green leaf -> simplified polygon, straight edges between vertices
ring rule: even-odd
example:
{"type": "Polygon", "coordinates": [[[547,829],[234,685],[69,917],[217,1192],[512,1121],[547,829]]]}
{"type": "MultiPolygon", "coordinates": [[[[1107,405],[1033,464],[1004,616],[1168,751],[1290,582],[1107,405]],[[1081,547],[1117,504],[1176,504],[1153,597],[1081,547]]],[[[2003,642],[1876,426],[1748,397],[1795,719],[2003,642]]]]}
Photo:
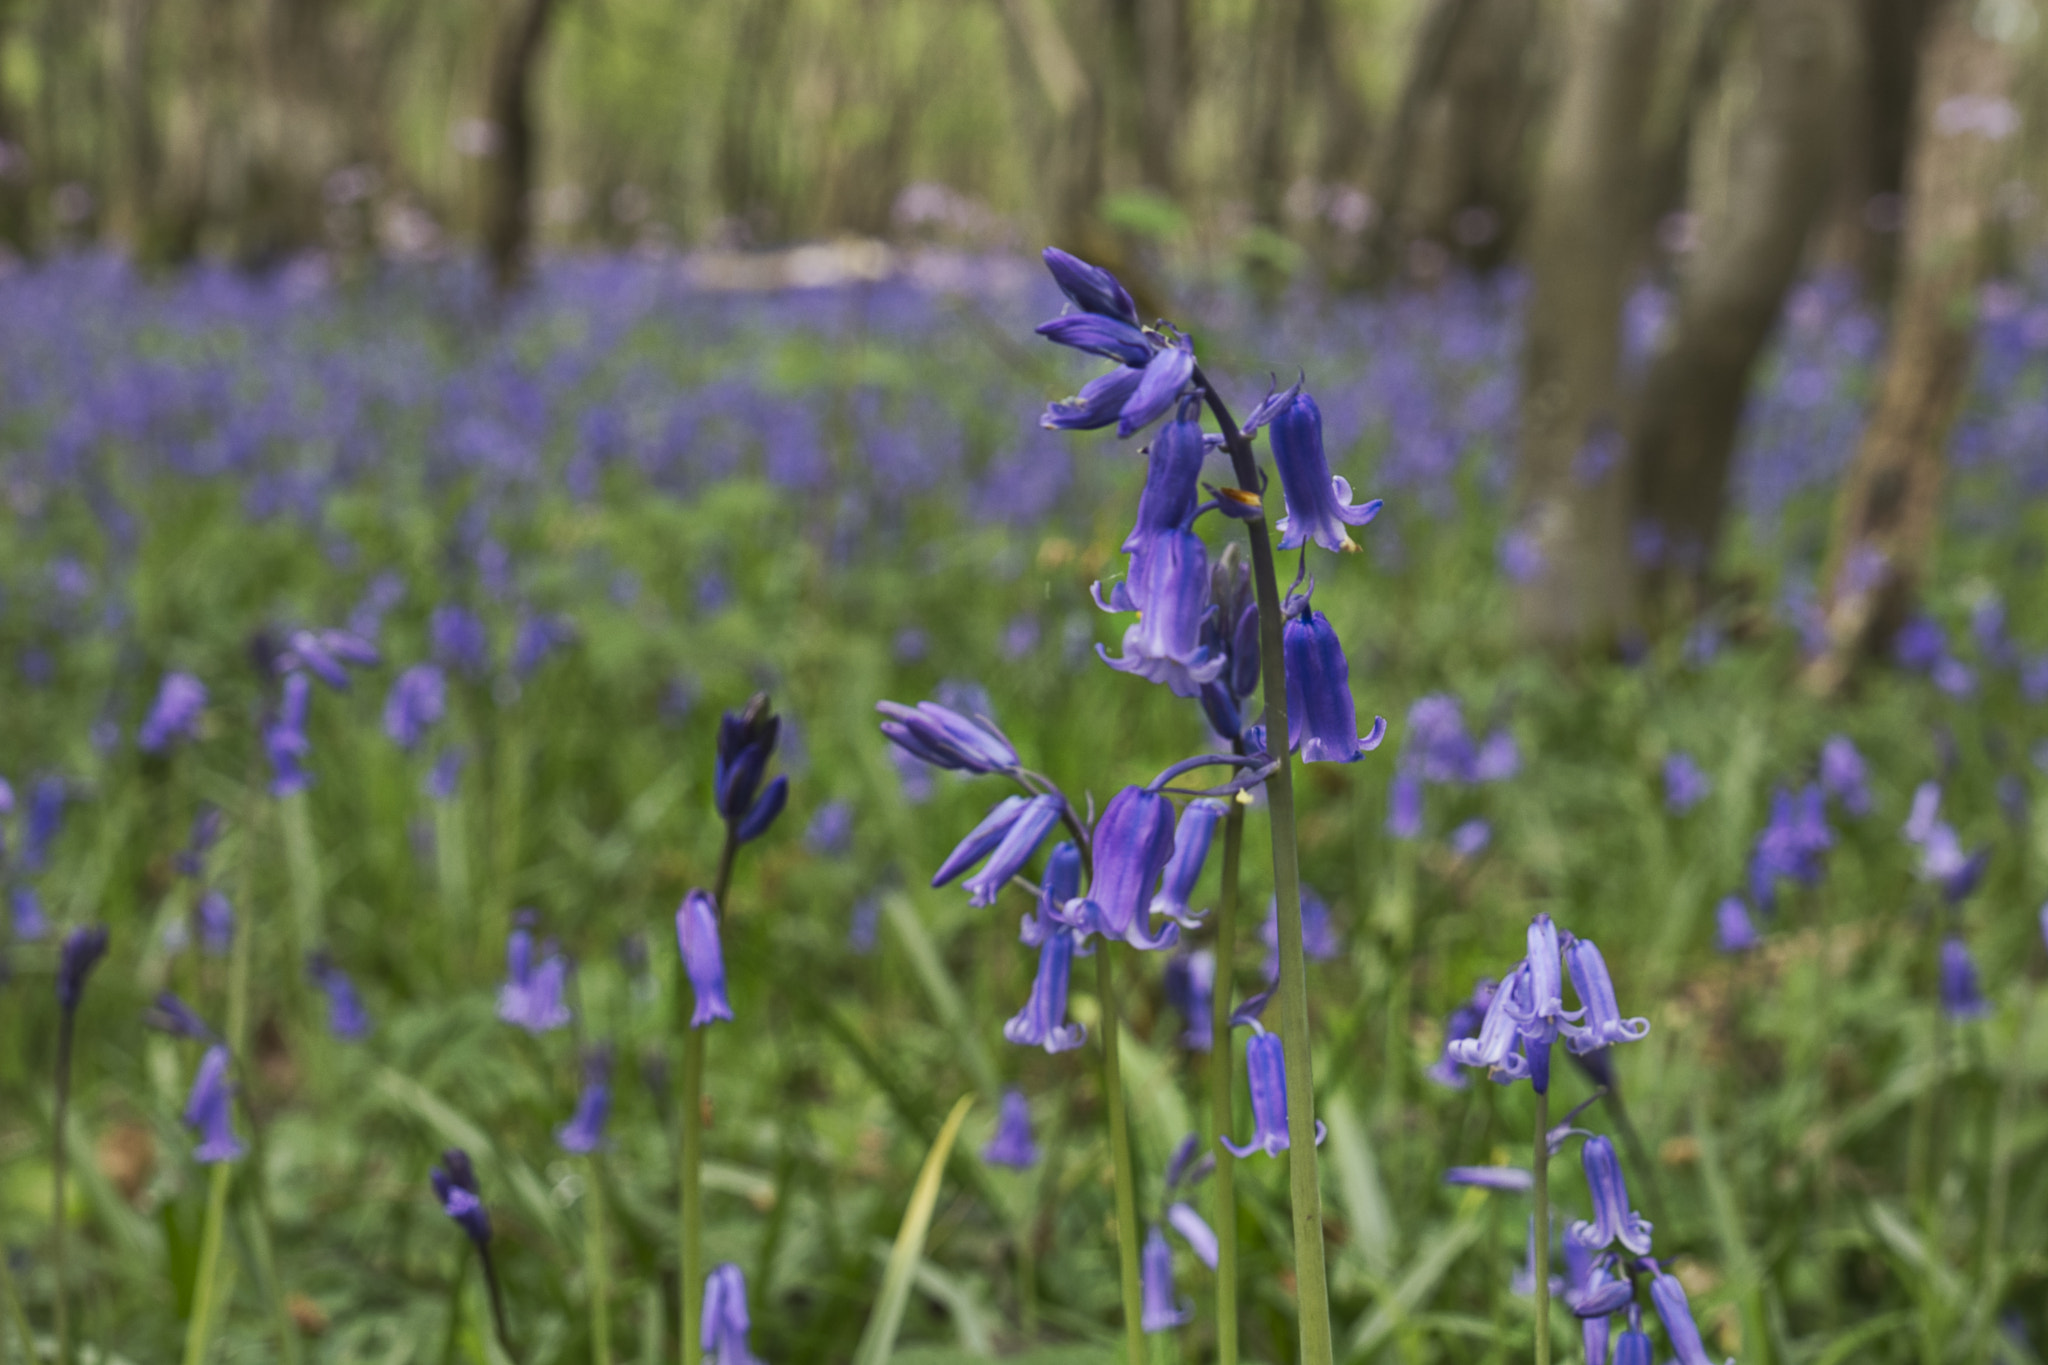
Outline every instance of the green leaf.
{"type": "Polygon", "coordinates": [[[854,1354],[854,1365],[886,1365],[892,1356],[897,1335],[918,1268],[948,1156],[974,1099],[966,1094],[955,1103],[924,1161],[888,1261],[880,1292],[854,1354]]]}
{"type": "Polygon", "coordinates": [[[1428,1298],[1459,1255],[1481,1236],[1482,1224],[1474,1205],[1424,1242],[1412,1266],[1387,1299],[1376,1305],[1359,1324],[1343,1354],[1348,1361],[1365,1357],[1387,1341],[1428,1298]]]}
{"type": "Polygon", "coordinates": [[[1391,1278],[1398,1239],[1389,1204],[1372,1149],[1370,1135],[1348,1096],[1339,1094],[1326,1098],[1322,1107],[1327,1122],[1329,1158],[1337,1179],[1338,1194],[1352,1234],[1348,1246],[1360,1255],[1369,1274],[1383,1281],[1391,1278]]]}

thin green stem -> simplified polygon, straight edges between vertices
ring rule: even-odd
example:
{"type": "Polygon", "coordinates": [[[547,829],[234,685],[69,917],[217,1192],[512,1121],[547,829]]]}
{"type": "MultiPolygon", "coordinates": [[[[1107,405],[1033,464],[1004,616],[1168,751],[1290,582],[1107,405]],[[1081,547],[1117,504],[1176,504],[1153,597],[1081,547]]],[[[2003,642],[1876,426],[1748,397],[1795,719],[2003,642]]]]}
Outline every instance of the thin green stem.
{"type": "Polygon", "coordinates": [[[228,1196],[233,1166],[228,1161],[213,1164],[209,1173],[209,1190],[201,1243],[199,1265],[187,1335],[184,1358],[185,1365],[201,1365],[207,1355],[220,1263],[228,1196]]]}
{"type": "MultiPolygon", "coordinates": [[[[1277,1002],[1289,1106],[1289,1176],[1302,1365],[1333,1365],[1334,1349],[1329,1313],[1315,1130],[1313,1074],[1302,931],[1280,597],[1273,550],[1264,519],[1247,523],[1258,612],[1265,731],[1278,764],[1266,782],[1272,841],[1280,968],[1277,1002]]],[[[1241,489],[1257,494],[1263,490],[1252,448],[1219,395],[1198,367],[1193,376],[1220,428],[1241,489]]]]}
{"type": "Polygon", "coordinates": [[[1113,966],[1114,945],[1106,941],[1096,949],[1097,987],[1110,1146],[1114,1172],[1120,1276],[1129,1365],[1145,1365],[1147,1357],[1142,1321],[1142,1288],[1139,1259],[1140,1233],[1136,1211],[1135,1184],[1118,1055],[1120,1016],[1113,966]]]}
{"type": "Polygon", "coordinates": [[[292,908],[291,924],[293,933],[289,960],[295,968],[287,974],[289,980],[298,981],[296,966],[304,961],[305,954],[323,938],[318,857],[311,827],[307,793],[297,790],[282,797],[278,807],[282,821],[292,908]]]}
{"type": "Polygon", "coordinates": [[[1550,1248],[1549,1229],[1548,1129],[1549,1107],[1547,1090],[1536,1092],[1532,1163],[1533,1179],[1535,1344],[1535,1365],[1549,1365],[1551,1347],[1549,1325],[1550,1308],[1549,1277],[1550,1248]]]}
{"type": "Polygon", "coordinates": [[[447,1327],[440,1356],[440,1365],[456,1365],[463,1313],[463,1296],[465,1287],[468,1258],[473,1252],[466,1238],[463,1241],[456,1271],[451,1278],[448,1301],[447,1327]]]}
{"type": "Polygon", "coordinates": [[[1233,1130],[1234,1056],[1230,1019],[1233,1009],[1234,953],[1245,803],[1233,800],[1225,822],[1222,861],[1222,879],[1216,923],[1214,987],[1212,993],[1211,1092],[1215,1186],[1214,1227],[1219,1244],[1216,1274],[1218,1365],[1236,1365],[1238,1352],[1237,1303],[1237,1213],[1234,1185],[1236,1159],[1221,1143],[1233,1130]]]}
{"type": "Polygon", "coordinates": [[[598,1156],[592,1155],[587,1162],[588,1193],[586,1201],[585,1249],[591,1320],[593,1365],[611,1365],[613,1358],[610,1321],[610,1263],[606,1245],[605,1198],[598,1156]]]}
{"type": "Polygon", "coordinates": [[[2006,1278],[2004,1247],[2017,1123],[2025,1077],[2025,1044],[2030,1034],[2036,995],[2030,990],[2023,1005],[1993,1123],[1989,1180],[1987,1186],[1982,1252],[1978,1279],[1981,1289],[1973,1326],[1975,1340],[1971,1359],[1985,1365],[1992,1359],[1995,1336],[1994,1321],[1996,1306],[2006,1278]]]}
{"type": "Polygon", "coordinates": [[[9,1321],[20,1342],[23,1362],[34,1362],[38,1356],[32,1329],[21,1302],[11,1270],[11,1263],[4,1247],[0,1247],[0,1298],[4,1298],[9,1321]]]}
{"type": "Polygon", "coordinates": [[[505,1311],[501,1286],[489,1248],[488,1244],[478,1247],[483,1268],[497,1339],[505,1356],[517,1365],[519,1357],[512,1343],[505,1311]]]}
{"type": "MultiPolygon", "coordinates": [[[[690,1027],[694,1001],[679,963],[675,999],[675,1026],[682,1036],[682,1065],[676,1117],[680,1166],[678,1207],[679,1267],[679,1358],[685,1365],[701,1365],[701,1304],[703,1273],[701,1243],[702,1088],[705,1057],[704,1031],[690,1027]]],[[[721,927],[726,917],[726,903],[737,846],[729,826],[722,850],[712,896],[721,927]]]]}
{"type": "Polygon", "coordinates": [[[53,1184],[53,1270],[55,1278],[54,1314],[59,1365],[71,1365],[68,1291],[67,1182],[68,1166],[68,1117],[75,1015],[71,1007],[61,1009],[56,1061],[52,1164],[53,1184]]]}

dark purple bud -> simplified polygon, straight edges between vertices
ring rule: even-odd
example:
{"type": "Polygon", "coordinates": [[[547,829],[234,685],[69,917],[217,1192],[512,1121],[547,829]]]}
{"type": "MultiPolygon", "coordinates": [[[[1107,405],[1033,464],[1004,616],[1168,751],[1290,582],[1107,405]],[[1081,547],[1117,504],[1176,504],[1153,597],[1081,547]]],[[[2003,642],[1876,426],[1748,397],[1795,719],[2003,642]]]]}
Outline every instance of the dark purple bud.
{"type": "Polygon", "coordinates": [[[103,926],[81,926],[70,931],[62,942],[55,982],[56,996],[61,1009],[67,1013],[75,1013],[81,1000],[85,982],[107,950],[109,942],[108,930],[103,926]]]}
{"type": "Polygon", "coordinates": [[[1087,383],[1073,398],[1050,403],[1041,419],[1041,427],[1052,430],[1097,430],[1116,422],[1144,377],[1143,369],[1119,366],[1087,383]]]}
{"type": "Polygon", "coordinates": [[[1195,361],[1191,341],[1183,335],[1164,349],[1156,352],[1144,368],[1139,382],[1122,411],[1118,425],[1118,436],[1126,440],[1174,408],[1194,371],[1195,361]]]}
{"type": "Polygon", "coordinates": [[[982,1152],[984,1162],[1020,1170],[1027,1169],[1037,1163],[1039,1154],[1032,1131],[1028,1103],[1022,1092],[1014,1088],[1004,1092],[997,1127],[994,1135],[982,1152]]]}
{"type": "Polygon", "coordinates": [[[934,702],[921,702],[914,708],[883,700],[876,708],[885,718],[880,728],[887,738],[917,759],[938,768],[982,774],[1016,771],[1019,759],[1013,746],[992,723],[978,716],[972,720],[934,702]]]}
{"type": "Polygon", "coordinates": [[[329,1031],[332,1036],[343,1041],[355,1041],[367,1036],[371,1028],[371,1022],[351,979],[323,950],[309,955],[308,974],[327,997],[329,1006],[329,1031]]]}
{"type": "Polygon", "coordinates": [[[1061,290],[1074,305],[1087,313],[1118,319],[1135,326],[1138,321],[1137,309],[1129,293],[1109,271],[1086,262],[1058,248],[1047,247],[1041,257],[1061,290]]]}
{"type": "Polygon", "coordinates": [[[739,845],[751,842],[765,834],[782,812],[787,802],[788,778],[784,775],[778,775],[768,785],[735,828],[733,837],[739,845]]]}
{"type": "Polygon", "coordinates": [[[1963,1020],[1987,1017],[1991,1012],[1991,1005],[1981,992],[1976,966],[1965,942],[1959,936],[1951,935],[1942,943],[1940,967],[1940,993],[1943,1009],[1951,1019],[1963,1020]]]}
{"type": "Polygon", "coordinates": [[[1313,610],[1303,598],[1298,612],[1287,620],[1283,634],[1290,747],[1300,753],[1304,763],[1323,762],[1352,763],[1379,746],[1387,730],[1383,719],[1376,717],[1374,727],[1362,737],[1357,730],[1355,707],[1348,686],[1349,667],[1340,642],[1324,614],[1313,610]]]}
{"type": "Polygon", "coordinates": [[[1030,799],[1009,823],[1001,840],[992,851],[985,866],[964,883],[972,905],[981,907],[994,904],[1006,884],[1022,870],[1045,837],[1059,824],[1065,809],[1064,799],[1054,795],[1039,795],[1030,799]]]}
{"type": "Polygon", "coordinates": [[[1055,343],[1113,360],[1129,367],[1144,367],[1155,353],[1151,341],[1139,327],[1132,323],[1091,313],[1077,313],[1062,316],[1039,325],[1036,333],[1055,343]]]}
{"type": "Polygon", "coordinates": [[[172,1036],[202,1041],[213,1041],[216,1036],[211,1028],[173,992],[163,990],[144,1014],[144,1021],[147,1026],[172,1036]]]}
{"type": "Polygon", "coordinates": [[[445,1213],[460,1226],[476,1247],[484,1249],[491,1239],[492,1229],[488,1214],[482,1203],[475,1173],[469,1155],[462,1148],[450,1148],[443,1153],[443,1164],[431,1170],[430,1181],[445,1213]]]}
{"type": "Polygon", "coordinates": [[[195,677],[182,671],[165,674],[156,698],[138,733],[138,745],[146,753],[160,753],[178,740],[197,738],[199,724],[207,702],[207,688],[195,677]]]}

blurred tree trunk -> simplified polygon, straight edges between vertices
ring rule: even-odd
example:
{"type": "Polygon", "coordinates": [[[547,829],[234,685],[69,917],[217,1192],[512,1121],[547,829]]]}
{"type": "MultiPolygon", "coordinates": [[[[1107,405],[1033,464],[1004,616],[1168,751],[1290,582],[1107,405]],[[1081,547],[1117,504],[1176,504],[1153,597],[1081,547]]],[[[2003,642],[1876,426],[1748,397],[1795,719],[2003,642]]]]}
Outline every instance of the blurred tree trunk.
{"type": "MultiPolygon", "coordinates": [[[[999,0],[1038,91],[1042,113],[1039,162],[1045,177],[1044,213],[1053,244],[1116,271],[1136,295],[1141,308],[1156,310],[1159,302],[1134,267],[1117,235],[1103,222],[1099,210],[1105,182],[1103,150],[1103,99],[1099,81],[1093,78],[1046,0],[999,0]]],[[[1098,41],[1087,48],[1099,53],[1103,45],[1098,41]]]]}
{"type": "Polygon", "coordinates": [[[495,156],[487,161],[488,175],[484,209],[484,239],[494,285],[502,296],[524,280],[531,248],[536,142],[532,87],[557,0],[522,0],[493,68],[489,92],[490,115],[499,136],[495,156]]]}
{"type": "Polygon", "coordinates": [[[1541,645],[1572,649],[1611,640],[1634,626],[1637,600],[1627,537],[1628,487],[1619,456],[1621,325],[1629,271],[1640,242],[1641,135],[1658,51],[1662,0],[1570,0],[1563,13],[1566,74],[1540,169],[1528,245],[1532,283],[1523,366],[1521,446],[1516,487],[1517,533],[1534,554],[1518,590],[1523,635],[1541,645]]]}
{"type": "Polygon", "coordinates": [[[1849,8],[1852,16],[1848,98],[1845,102],[1838,176],[1821,251],[1823,261],[1853,270],[1868,291],[1881,298],[1889,297],[1896,282],[1907,150],[1919,71],[1919,53],[1930,13],[1930,0],[1858,0],[1849,8]]]}
{"type": "Polygon", "coordinates": [[[1729,468],[1750,372],[1772,329],[1826,196],[1843,45],[1839,0],[1769,0],[1753,9],[1759,90],[1735,149],[1728,204],[1704,230],[1704,240],[1680,287],[1676,321],[1650,363],[1629,432],[1628,466],[1637,480],[1635,520],[1656,530],[1664,553],[1651,582],[1697,588],[1711,564],[1723,517],[1729,468]]]}
{"type": "Polygon", "coordinates": [[[113,21],[116,52],[116,81],[121,129],[121,157],[118,175],[114,177],[115,198],[110,214],[115,232],[137,246],[146,240],[153,215],[158,163],[158,145],[151,104],[149,59],[155,0],[114,0],[113,21]]]}
{"type": "Polygon", "coordinates": [[[1693,156],[1700,118],[1719,86],[1737,21],[1753,12],[1753,0],[1712,0],[1698,25],[1685,65],[1684,85],[1668,130],[1659,134],[1647,177],[1646,223],[1658,226],[1668,215],[1685,210],[1693,177],[1693,156]]]}
{"type": "Polygon", "coordinates": [[[774,228],[765,168],[775,159],[760,131],[762,90],[779,88],[773,74],[782,34],[786,31],[790,0],[754,0],[746,5],[739,24],[723,92],[716,163],[722,213],[737,226],[743,239],[753,240],[774,228]]]}
{"type": "Polygon", "coordinates": [[[1359,281],[1374,288],[1385,283],[1395,272],[1410,226],[1406,200],[1428,104],[1441,85],[1458,39],[1482,5],[1480,0],[1430,0],[1418,25],[1399,95],[1374,159],[1370,185],[1375,215],[1361,242],[1357,274],[1359,281]]]}
{"type": "Polygon", "coordinates": [[[1128,108],[1118,121],[1128,120],[1129,140],[1141,184],[1171,198],[1177,189],[1180,122],[1188,99],[1187,74],[1191,44],[1192,11],[1178,0],[1115,0],[1110,12],[1128,108]]]}
{"type": "Polygon", "coordinates": [[[1923,50],[1908,176],[1907,218],[1893,328],[1876,405],[1837,501],[1824,579],[1827,644],[1805,673],[1808,687],[1822,696],[1838,691],[1860,661],[1883,646],[1906,615],[1927,566],[1940,516],[1949,429],[1963,398],[1973,354],[1975,298],[1989,262],[1992,202],[2019,117],[2010,102],[2017,63],[2015,51],[1976,30],[1974,0],[1944,0],[1933,13],[1923,50]]]}

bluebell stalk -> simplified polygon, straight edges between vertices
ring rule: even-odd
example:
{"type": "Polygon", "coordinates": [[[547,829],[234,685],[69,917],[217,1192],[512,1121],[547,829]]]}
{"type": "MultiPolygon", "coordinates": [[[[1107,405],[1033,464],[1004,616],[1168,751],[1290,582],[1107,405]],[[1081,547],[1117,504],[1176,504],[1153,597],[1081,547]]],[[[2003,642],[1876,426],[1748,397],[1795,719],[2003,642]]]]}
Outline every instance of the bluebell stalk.
{"type": "Polygon", "coordinates": [[[208,698],[207,690],[200,680],[188,673],[174,671],[165,675],[150,710],[138,732],[138,747],[145,753],[160,754],[180,740],[198,738],[199,726],[208,698]]]}
{"type": "Polygon", "coordinates": [[[717,908],[710,895],[701,890],[691,890],[676,913],[676,930],[683,968],[690,983],[695,1004],[690,1019],[691,1029],[701,1029],[714,1022],[732,1020],[734,1016],[728,1001],[717,908]]]}
{"type": "Polygon", "coordinates": [[[207,1050],[197,1071],[183,1116],[185,1123],[198,1132],[200,1140],[193,1154],[195,1161],[204,1165],[237,1160],[244,1154],[244,1148],[232,1130],[232,1086],[228,1078],[230,1059],[226,1047],[216,1044],[207,1050]]]}
{"type": "MultiPolygon", "coordinates": [[[[508,1356],[516,1362],[519,1358],[513,1347],[508,1329],[502,1294],[491,1251],[493,1231],[488,1212],[481,1199],[480,1189],[471,1159],[463,1148],[450,1148],[443,1152],[441,1165],[431,1169],[430,1182],[445,1214],[460,1227],[477,1253],[483,1269],[498,1342],[508,1356]]],[[[451,1314],[459,1311],[451,1304],[451,1314]]],[[[451,1339],[455,1324],[451,1320],[451,1339]]]]}
{"type": "Polygon", "coordinates": [[[724,1263],[713,1269],[706,1278],[704,1286],[700,1346],[705,1358],[717,1365],[761,1365],[749,1347],[750,1322],[744,1274],[736,1264],[724,1263]]]}
{"type": "MultiPolygon", "coordinates": [[[[1270,1157],[1290,1149],[1291,1142],[1288,1124],[1288,1098],[1284,1051],[1281,1039],[1253,1021],[1253,1035],[1247,1044],[1246,1063],[1255,1130],[1250,1141],[1241,1146],[1224,1137],[1221,1144],[1240,1160],[1260,1151],[1270,1157]]],[[[1318,1119],[1314,1128],[1316,1145],[1320,1145],[1326,1136],[1326,1126],[1318,1119]]]]}
{"type": "Polygon", "coordinates": [[[981,1153],[984,1163],[1020,1170],[1028,1169],[1037,1163],[1039,1154],[1032,1130],[1028,1102],[1020,1090],[1012,1088],[1003,1093],[996,1131],[981,1153]]]}

